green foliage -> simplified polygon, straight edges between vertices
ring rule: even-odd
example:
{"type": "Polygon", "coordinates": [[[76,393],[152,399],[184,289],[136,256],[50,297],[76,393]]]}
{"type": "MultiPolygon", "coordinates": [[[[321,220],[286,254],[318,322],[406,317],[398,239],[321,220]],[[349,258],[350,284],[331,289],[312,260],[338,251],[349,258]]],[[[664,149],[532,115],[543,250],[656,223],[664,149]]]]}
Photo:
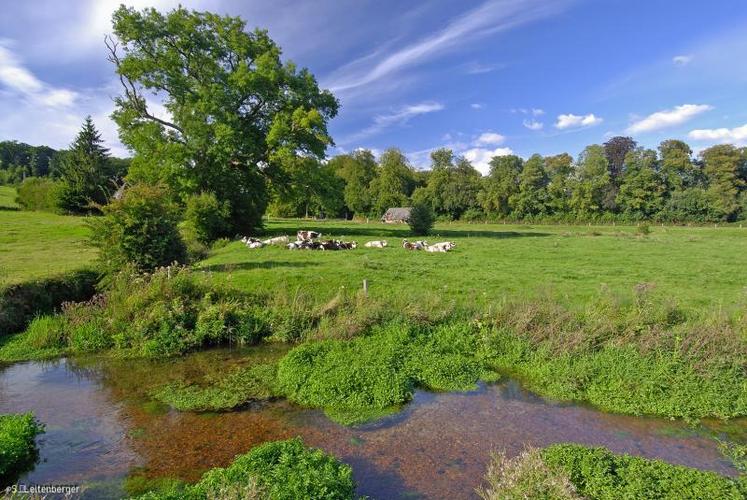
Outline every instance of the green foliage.
{"type": "Polygon", "coordinates": [[[230,208],[227,203],[219,201],[213,193],[207,193],[203,193],[189,197],[186,202],[185,221],[190,233],[193,234],[195,239],[199,242],[206,245],[211,243],[221,237],[229,236],[230,226],[229,218],[230,216],[230,208]]]}
{"type": "Polygon", "coordinates": [[[744,483],[714,473],[654,460],[626,455],[617,455],[604,448],[590,448],[573,444],[552,445],[542,451],[542,459],[549,468],[566,474],[581,496],[594,499],[649,498],[678,500],[689,499],[743,499],[747,493],[744,483]]]}
{"type": "Polygon", "coordinates": [[[667,202],[662,214],[664,219],[680,222],[685,221],[702,222],[716,222],[724,219],[724,214],[718,207],[713,193],[697,187],[693,187],[680,191],[675,191],[667,202]]]}
{"type": "Polygon", "coordinates": [[[546,188],[548,181],[544,161],[541,155],[535,154],[525,163],[518,179],[518,191],[510,197],[509,203],[515,215],[520,218],[527,218],[544,213],[546,209],[545,205],[547,198],[546,188]]]}
{"type": "Polygon", "coordinates": [[[38,452],[35,442],[36,435],[44,432],[44,427],[34,417],[30,412],[26,414],[8,414],[0,415],[0,487],[5,487],[15,482],[20,475],[33,467],[38,457],[38,452]]]}
{"type": "Polygon", "coordinates": [[[400,150],[392,148],[385,151],[381,156],[378,176],[371,183],[370,188],[374,202],[374,212],[379,215],[384,214],[387,209],[393,207],[401,207],[409,205],[409,198],[416,186],[414,171],[405,155],[400,150]]]}
{"type": "Polygon", "coordinates": [[[152,270],[161,266],[184,262],[186,258],[186,249],[179,232],[177,207],[169,202],[163,188],[140,184],[128,188],[120,200],[115,200],[104,208],[104,217],[91,221],[91,243],[99,249],[101,261],[108,270],[116,270],[128,265],[132,265],[141,270],[152,270]]]}
{"type": "Polygon", "coordinates": [[[471,390],[483,372],[482,363],[473,357],[475,337],[468,326],[446,325],[434,328],[420,328],[394,323],[377,329],[371,335],[345,342],[334,340],[303,344],[289,352],[280,362],[278,373],[279,388],[289,399],[303,405],[324,408],[331,417],[345,424],[357,423],[401,405],[410,400],[415,386],[437,390],[471,390]]]}
{"type": "Polygon", "coordinates": [[[744,160],[742,152],[738,149],[731,145],[717,145],[704,150],[701,154],[705,167],[705,172],[709,181],[709,194],[713,196],[715,208],[723,214],[725,220],[735,220],[739,209],[738,196],[739,192],[746,187],[745,182],[739,175],[741,164],[744,160]]]}
{"type": "Polygon", "coordinates": [[[135,152],[128,179],[135,181],[164,182],[178,199],[195,192],[211,192],[230,207],[230,233],[250,234],[259,227],[269,198],[268,185],[280,190],[288,178],[284,168],[299,154],[322,158],[332,141],[327,131],[327,122],[337,114],[338,103],[332,94],[319,88],[314,76],[306,69],[298,69],[293,63],[280,61],[281,51],[264,30],[248,31],[243,19],[178,8],[164,14],[150,8],[140,11],[122,6],[113,14],[113,32],[125,50],[120,55],[111,43],[111,58],[127,90],[117,101],[113,119],[118,123],[121,140],[135,152]],[[158,94],[171,116],[167,121],[151,114],[143,96],[145,92],[158,94]]]}
{"type": "Polygon", "coordinates": [[[293,500],[304,498],[339,500],[350,500],[354,498],[355,485],[350,467],[320,450],[306,447],[299,438],[283,441],[267,442],[252,449],[246,454],[238,456],[231,465],[225,468],[211,469],[203,475],[199,482],[180,491],[153,492],[140,497],[141,500],[150,499],[176,499],[180,498],[193,499],[235,498],[250,499],[293,500]]]}
{"type": "Polygon", "coordinates": [[[417,236],[424,236],[429,234],[434,224],[434,214],[429,206],[422,204],[415,204],[411,210],[408,224],[412,233],[417,236]]]}
{"type": "Polygon", "coordinates": [[[80,270],[54,277],[29,281],[0,288],[0,336],[17,332],[23,329],[34,316],[51,313],[65,302],[88,300],[95,292],[95,287],[100,277],[98,273],[87,270],[80,270]]]}
{"type": "Polygon", "coordinates": [[[493,157],[490,162],[490,173],[483,184],[483,188],[478,195],[478,199],[484,211],[492,216],[502,218],[508,216],[511,210],[509,201],[515,194],[518,190],[519,176],[523,168],[523,161],[520,157],[513,155],[493,157]]]}
{"type": "Polygon", "coordinates": [[[154,398],[180,411],[221,411],[230,410],[241,406],[251,401],[270,399],[282,395],[275,389],[277,366],[273,364],[261,364],[245,368],[239,369],[222,378],[208,380],[206,385],[200,386],[181,383],[170,384],[160,388],[153,393],[154,398]]]}
{"type": "Polygon", "coordinates": [[[24,210],[56,212],[58,208],[58,201],[60,190],[60,183],[47,178],[29,177],[24,180],[18,188],[17,195],[17,202],[24,210]]]}
{"type": "Polygon", "coordinates": [[[102,145],[103,141],[100,134],[96,129],[90,116],[88,116],[70,149],[61,162],[59,174],[61,182],[56,199],[57,205],[60,210],[67,213],[80,213],[97,212],[100,206],[106,203],[108,196],[114,185],[109,183],[114,179],[108,177],[108,163],[109,159],[108,150],[102,145]]]}
{"type": "Polygon", "coordinates": [[[373,211],[373,199],[371,191],[371,183],[377,174],[377,165],[373,153],[368,150],[357,150],[350,154],[339,155],[329,160],[328,165],[344,183],[344,203],[351,213],[360,216],[372,215],[373,211]]]}

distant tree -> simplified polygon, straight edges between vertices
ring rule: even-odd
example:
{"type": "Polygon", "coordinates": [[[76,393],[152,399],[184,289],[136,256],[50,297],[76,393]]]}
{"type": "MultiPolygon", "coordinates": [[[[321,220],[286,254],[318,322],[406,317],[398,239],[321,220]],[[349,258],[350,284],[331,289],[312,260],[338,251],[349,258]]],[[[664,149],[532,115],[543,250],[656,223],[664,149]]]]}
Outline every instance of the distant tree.
{"type": "Polygon", "coordinates": [[[482,182],[482,189],[478,195],[478,200],[483,211],[491,217],[507,217],[510,213],[509,199],[518,191],[519,176],[523,167],[523,160],[516,155],[494,156],[490,162],[490,170],[488,175],[482,182]]]}
{"type": "Polygon", "coordinates": [[[571,155],[567,153],[563,153],[545,158],[545,166],[549,182],[547,186],[547,207],[550,213],[557,214],[563,214],[567,213],[569,209],[570,189],[570,177],[573,171],[573,159],[571,155]]]}
{"type": "Polygon", "coordinates": [[[666,188],[662,179],[658,172],[658,163],[656,151],[649,149],[637,148],[627,154],[625,161],[627,168],[623,176],[620,188],[617,197],[617,204],[625,215],[629,218],[638,220],[654,218],[662,209],[664,204],[664,195],[666,188]]]}
{"type": "Polygon", "coordinates": [[[284,189],[276,193],[277,199],[272,208],[280,215],[309,217],[310,215],[328,217],[334,217],[341,215],[344,205],[343,189],[344,191],[344,180],[337,176],[333,166],[323,164],[314,157],[300,157],[292,160],[293,164],[284,168],[290,178],[284,183],[284,189]]]}
{"type": "Polygon", "coordinates": [[[622,136],[614,136],[604,143],[604,153],[607,160],[611,181],[614,185],[618,185],[621,181],[624,171],[625,159],[629,152],[633,151],[637,145],[636,141],[630,137],[622,136]]]}
{"type": "Polygon", "coordinates": [[[408,205],[410,196],[415,188],[415,179],[413,170],[404,154],[399,149],[391,148],[382,153],[379,164],[379,175],[371,182],[371,189],[374,200],[374,209],[377,214],[383,214],[388,208],[408,205]]]}
{"type": "Polygon", "coordinates": [[[513,213],[517,217],[522,218],[540,215],[546,212],[546,207],[547,195],[546,188],[548,180],[544,159],[541,155],[535,154],[525,162],[522,171],[519,176],[519,181],[518,190],[509,200],[513,213]]]}
{"type": "Polygon", "coordinates": [[[413,234],[417,236],[424,236],[429,234],[433,226],[434,220],[434,214],[430,206],[423,204],[415,204],[412,208],[408,222],[410,228],[413,234]]]}
{"type": "Polygon", "coordinates": [[[378,167],[374,156],[370,150],[358,150],[351,153],[334,157],[329,161],[329,165],[336,175],[344,181],[344,203],[352,213],[360,216],[371,215],[373,202],[370,184],[377,175],[378,167]]]}
{"type": "Polygon", "coordinates": [[[662,177],[669,192],[679,191],[689,187],[693,187],[703,182],[704,178],[697,167],[692,160],[692,151],[688,145],[682,141],[678,140],[666,140],[661,142],[658,148],[660,157],[660,170],[662,177]]]}
{"type": "Polygon", "coordinates": [[[269,185],[277,189],[291,178],[284,170],[298,156],[323,157],[332,140],[327,131],[327,122],[337,114],[338,102],[330,92],[320,90],[312,73],[280,60],[281,51],[264,30],[246,31],[246,23],[240,18],[178,8],[164,15],[154,9],[136,10],[122,6],[113,14],[113,26],[118,42],[108,41],[110,56],[123,86],[124,94],[117,98],[113,119],[118,123],[121,141],[135,153],[128,177],[132,181],[165,182],[177,198],[182,199],[194,192],[209,191],[230,205],[231,232],[248,234],[259,226],[269,198],[269,185]],[[145,92],[161,95],[166,113],[156,113],[143,96],[145,92]],[[120,54],[117,43],[121,43],[125,50],[120,54]]]}
{"type": "Polygon", "coordinates": [[[591,145],[586,147],[579,157],[576,167],[575,178],[572,183],[570,205],[575,216],[582,219],[595,218],[603,213],[605,206],[605,199],[610,190],[610,176],[607,159],[602,146],[598,145],[591,145]]]}
{"type": "Polygon", "coordinates": [[[106,175],[108,160],[108,149],[103,146],[103,141],[90,116],[88,116],[60,167],[60,176],[61,182],[58,194],[58,206],[63,211],[71,213],[80,213],[98,210],[97,206],[105,205],[107,199],[107,193],[110,189],[109,180],[106,175]]]}
{"type": "Polygon", "coordinates": [[[708,190],[715,201],[715,208],[722,212],[725,220],[734,220],[740,208],[739,199],[740,190],[746,188],[745,183],[740,176],[740,170],[744,160],[742,152],[732,145],[717,145],[704,150],[701,154],[705,168],[705,173],[708,178],[709,185],[708,190]]]}
{"type": "Polygon", "coordinates": [[[417,198],[422,202],[430,204],[435,213],[455,220],[460,218],[465,211],[477,207],[477,195],[480,189],[481,175],[467,160],[461,157],[457,158],[450,149],[443,148],[431,152],[432,166],[425,187],[419,190],[417,198]]]}

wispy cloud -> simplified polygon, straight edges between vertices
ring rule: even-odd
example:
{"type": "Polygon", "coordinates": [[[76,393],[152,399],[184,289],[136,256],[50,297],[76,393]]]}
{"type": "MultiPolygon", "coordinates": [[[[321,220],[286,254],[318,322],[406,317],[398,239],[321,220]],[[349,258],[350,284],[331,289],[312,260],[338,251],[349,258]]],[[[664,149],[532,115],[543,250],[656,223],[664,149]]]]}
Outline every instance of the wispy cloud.
{"type": "Polygon", "coordinates": [[[505,136],[494,132],[485,132],[480,135],[474,142],[475,145],[495,145],[503,143],[505,140],[505,136]]]}
{"type": "Polygon", "coordinates": [[[377,134],[390,127],[403,125],[410,121],[414,117],[443,110],[445,107],[442,103],[434,102],[422,102],[422,103],[404,106],[390,113],[377,115],[375,116],[371,125],[363,129],[340,141],[341,144],[349,144],[377,134]]]}
{"type": "Polygon", "coordinates": [[[336,92],[348,91],[373,84],[402,71],[422,64],[436,57],[481,37],[507,30],[526,23],[558,13],[568,1],[550,2],[535,0],[489,0],[478,7],[453,20],[444,28],[411,44],[390,51],[378,50],[346,65],[335,72],[322,85],[336,92]]]}
{"type": "Polygon", "coordinates": [[[681,124],[702,113],[714,109],[709,105],[684,104],[670,109],[659,111],[649,115],[633,123],[627,128],[627,132],[632,134],[648,132],[681,124]]]}
{"type": "Polygon", "coordinates": [[[544,124],[543,123],[533,119],[530,120],[526,119],[524,120],[523,121],[523,126],[528,129],[531,130],[535,131],[542,130],[544,126],[544,124]]]}
{"type": "Polygon", "coordinates": [[[696,129],[689,132],[688,137],[694,140],[714,142],[732,142],[742,145],[747,139],[747,124],[738,127],[732,128],[700,129],[696,129]]]}
{"type": "Polygon", "coordinates": [[[475,110],[479,110],[484,108],[484,105],[480,103],[474,103],[470,104],[470,107],[475,110]]]}
{"type": "Polygon", "coordinates": [[[688,55],[677,55],[672,58],[672,62],[676,65],[680,66],[684,66],[688,64],[692,61],[692,56],[688,55]]]}
{"type": "Polygon", "coordinates": [[[585,115],[562,114],[557,117],[557,120],[554,126],[560,130],[594,126],[602,123],[603,119],[594,115],[593,113],[585,115]]]}
{"type": "Polygon", "coordinates": [[[484,74],[492,72],[505,66],[497,64],[484,64],[476,62],[472,62],[467,64],[465,68],[467,73],[473,75],[484,74]]]}
{"type": "Polygon", "coordinates": [[[78,97],[76,93],[68,89],[56,88],[43,82],[24,66],[19,59],[9,48],[10,42],[0,40],[0,84],[4,87],[18,96],[24,97],[37,104],[52,107],[63,107],[72,105],[78,97]]]}

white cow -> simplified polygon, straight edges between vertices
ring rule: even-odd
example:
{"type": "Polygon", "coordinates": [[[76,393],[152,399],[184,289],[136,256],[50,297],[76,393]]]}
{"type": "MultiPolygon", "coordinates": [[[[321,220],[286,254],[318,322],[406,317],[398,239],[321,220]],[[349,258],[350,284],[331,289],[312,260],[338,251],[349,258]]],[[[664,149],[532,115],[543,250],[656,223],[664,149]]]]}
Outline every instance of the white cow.
{"type": "Polygon", "coordinates": [[[444,250],[442,251],[448,251],[456,247],[456,244],[453,242],[446,241],[448,242],[441,242],[431,245],[432,247],[436,247],[442,249],[444,250]]]}
{"type": "Polygon", "coordinates": [[[374,240],[376,241],[371,241],[367,242],[364,246],[368,248],[383,248],[387,247],[388,244],[386,240],[374,240]]]}
{"type": "Polygon", "coordinates": [[[284,236],[280,236],[267,239],[262,242],[266,245],[287,244],[289,241],[289,237],[286,235],[282,235],[284,236]]]}

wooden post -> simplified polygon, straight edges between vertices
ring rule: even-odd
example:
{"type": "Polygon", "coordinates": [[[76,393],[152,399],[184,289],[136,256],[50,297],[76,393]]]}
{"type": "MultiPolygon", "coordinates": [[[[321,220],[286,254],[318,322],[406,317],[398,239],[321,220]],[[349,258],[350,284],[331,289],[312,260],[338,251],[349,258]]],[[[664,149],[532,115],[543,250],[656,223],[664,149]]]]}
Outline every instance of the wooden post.
{"type": "Polygon", "coordinates": [[[367,279],[364,279],[363,282],[363,288],[364,296],[367,297],[368,295],[368,283],[367,279]]]}

